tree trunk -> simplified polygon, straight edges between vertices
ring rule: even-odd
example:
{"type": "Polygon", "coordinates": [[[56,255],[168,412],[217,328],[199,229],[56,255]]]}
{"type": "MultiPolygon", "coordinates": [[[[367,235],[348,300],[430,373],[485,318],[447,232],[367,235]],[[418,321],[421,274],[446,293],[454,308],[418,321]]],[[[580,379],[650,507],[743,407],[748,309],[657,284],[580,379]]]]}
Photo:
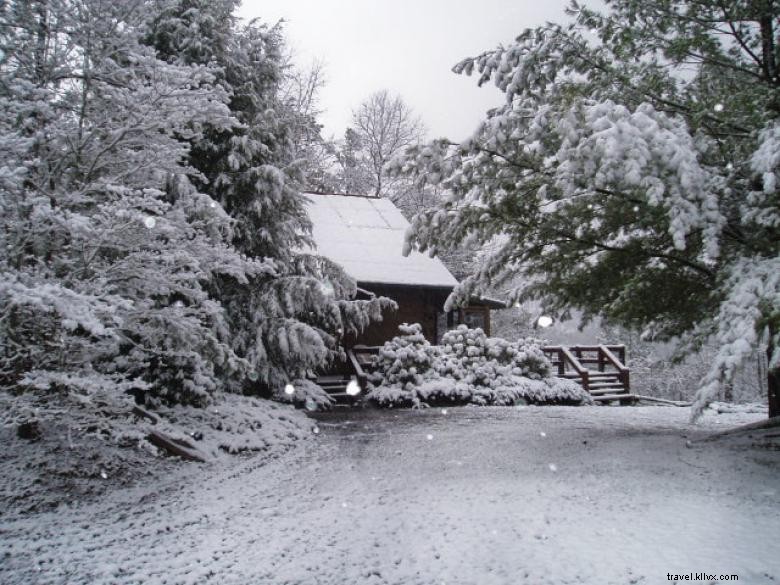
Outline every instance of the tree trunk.
{"type": "Polygon", "coordinates": [[[38,24],[36,34],[36,46],[34,58],[34,62],[36,81],[40,86],[44,85],[47,75],[47,49],[49,38],[48,13],[48,2],[45,0],[38,3],[36,11],[38,20],[38,24]]]}
{"type": "Polygon", "coordinates": [[[780,416],[780,368],[777,368],[768,370],[768,402],[769,418],[780,416]]]}
{"type": "Polygon", "coordinates": [[[773,26],[775,9],[773,0],[766,0],[763,13],[759,16],[762,44],[762,56],[764,75],[768,84],[777,85],[779,81],[777,77],[775,54],[775,40],[773,26]]]}
{"type": "Polygon", "coordinates": [[[773,357],[773,346],[772,328],[770,327],[766,353],[767,355],[767,379],[768,401],[768,414],[770,418],[780,416],[780,368],[771,366],[773,357]]]}

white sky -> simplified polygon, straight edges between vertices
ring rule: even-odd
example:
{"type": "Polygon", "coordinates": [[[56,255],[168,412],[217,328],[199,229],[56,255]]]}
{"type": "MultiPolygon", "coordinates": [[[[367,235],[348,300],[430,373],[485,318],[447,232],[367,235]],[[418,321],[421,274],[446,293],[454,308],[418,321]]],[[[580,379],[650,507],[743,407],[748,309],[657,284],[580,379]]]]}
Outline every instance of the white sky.
{"type": "Polygon", "coordinates": [[[450,70],[461,59],[510,42],[525,28],[536,26],[548,21],[564,21],[565,0],[245,0],[238,15],[249,18],[258,17],[265,23],[272,24],[283,18],[288,42],[295,51],[298,63],[307,64],[317,57],[325,61],[327,84],[321,95],[321,106],[325,111],[321,119],[326,137],[341,137],[350,120],[351,113],[369,93],[385,88],[399,95],[419,114],[429,131],[429,138],[445,136],[454,140],[462,140],[474,131],[486,110],[501,103],[503,95],[492,86],[476,87],[476,78],[456,75],[450,70]]]}

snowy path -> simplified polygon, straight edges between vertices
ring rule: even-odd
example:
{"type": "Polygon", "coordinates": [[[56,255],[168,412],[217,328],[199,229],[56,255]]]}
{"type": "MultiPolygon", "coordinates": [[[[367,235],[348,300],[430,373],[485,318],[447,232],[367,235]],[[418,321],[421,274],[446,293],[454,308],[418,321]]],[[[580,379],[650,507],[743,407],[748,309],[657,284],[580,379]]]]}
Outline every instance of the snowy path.
{"type": "MultiPolygon", "coordinates": [[[[60,583],[192,583],[294,585],[381,585],[649,584],[668,583],[666,573],[737,573],[742,584],[780,583],[780,505],[780,454],[706,444],[686,449],[684,435],[695,437],[703,431],[686,425],[686,410],[661,408],[547,408],[433,409],[421,412],[360,412],[323,416],[317,442],[261,467],[253,460],[191,474],[189,482],[172,476],[160,486],[130,489],[99,502],[0,523],[0,582],[5,584],[60,583]]],[[[722,415],[704,424],[706,429],[756,420],[757,415],[722,415]]]]}

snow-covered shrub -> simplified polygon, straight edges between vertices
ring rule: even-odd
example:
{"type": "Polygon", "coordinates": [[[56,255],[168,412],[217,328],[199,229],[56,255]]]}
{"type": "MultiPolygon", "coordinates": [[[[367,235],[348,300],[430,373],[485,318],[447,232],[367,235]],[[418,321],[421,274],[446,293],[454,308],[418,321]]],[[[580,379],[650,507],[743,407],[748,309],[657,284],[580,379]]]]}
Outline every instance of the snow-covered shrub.
{"type": "Polygon", "coordinates": [[[510,405],[519,403],[542,404],[587,404],[592,403],[592,398],[579,384],[569,379],[553,377],[534,379],[517,376],[501,377],[493,388],[477,391],[471,401],[477,404],[510,405]]]}
{"type": "Polygon", "coordinates": [[[557,403],[578,404],[592,402],[590,397],[577,382],[552,377],[552,368],[542,349],[539,341],[531,338],[511,342],[503,339],[487,337],[481,329],[469,329],[465,324],[444,334],[441,347],[432,346],[422,337],[420,325],[405,325],[401,328],[403,335],[387,342],[380,352],[376,362],[377,369],[373,381],[375,386],[367,396],[379,406],[409,406],[418,407],[441,403],[492,405],[509,405],[519,403],[557,403]]]}
{"type": "Polygon", "coordinates": [[[498,376],[514,375],[538,379],[551,376],[550,362],[544,354],[538,341],[532,338],[511,342],[503,339],[487,337],[481,328],[470,329],[465,325],[459,325],[456,329],[446,332],[442,338],[442,359],[437,364],[437,372],[441,375],[453,377],[460,380],[464,379],[473,384],[488,385],[498,376]]]}
{"type": "Polygon", "coordinates": [[[385,343],[379,352],[374,364],[375,372],[371,381],[382,385],[399,386],[405,389],[410,389],[421,384],[431,370],[438,355],[438,349],[427,341],[423,335],[421,326],[417,324],[404,324],[399,326],[400,335],[385,343]]]}

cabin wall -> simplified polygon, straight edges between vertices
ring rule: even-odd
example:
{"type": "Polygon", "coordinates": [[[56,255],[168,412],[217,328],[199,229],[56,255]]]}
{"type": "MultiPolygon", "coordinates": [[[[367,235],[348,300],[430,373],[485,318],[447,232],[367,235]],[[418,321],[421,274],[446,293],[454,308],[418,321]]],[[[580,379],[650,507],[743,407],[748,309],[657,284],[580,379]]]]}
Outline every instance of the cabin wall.
{"type": "Polygon", "coordinates": [[[465,324],[472,328],[481,327],[489,337],[491,328],[489,307],[482,305],[473,305],[460,309],[456,309],[445,315],[442,310],[450,290],[408,286],[375,285],[360,283],[360,287],[377,295],[392,298],[398,305],[398,311],[385,311],[383,322],[373,324],[358,336],[350,336],[344,341],[347,348],[356,345],[367,345],[372,346],[381,345],[399,334],[398,327],[404,323],[420,323],[425,337],[431,344],[437,344],[444,332],[461,324],[465,324]]]}
{"type": "Polygon", "coordinates": [[[435,343],[437,338],[437,316],[442,310],[449,291],[411,286],[391,286],[360,283],[360,287],[372,292],[378,296],[385,296],[394,300],[398,305],[398,311],[385,311],[382,322],[372,324],[361,334],[356,337],[352,336],[345,340],[348,347],[358,344],[365,345],[381,345],[399,334],[398,327],[404,323],[421,323],[424,335],[429,342],[435,343]]]}

